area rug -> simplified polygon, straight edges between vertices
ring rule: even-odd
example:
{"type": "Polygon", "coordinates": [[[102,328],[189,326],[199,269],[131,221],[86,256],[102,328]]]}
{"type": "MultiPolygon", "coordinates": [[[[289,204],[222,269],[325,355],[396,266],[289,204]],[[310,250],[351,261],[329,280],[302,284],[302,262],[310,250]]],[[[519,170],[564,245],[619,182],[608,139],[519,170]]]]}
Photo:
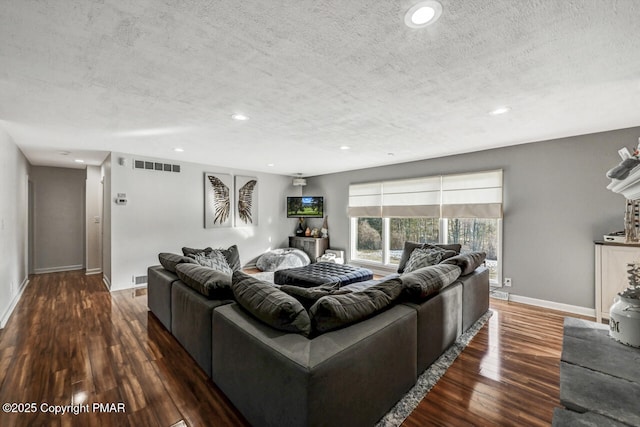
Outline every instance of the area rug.
{"type": "Polygon", "coordinates": [[[376,425],[376,427],[393,427],[401,425],[404,420],[412,413],[421,401],[445,373],[446,371],[493,314],[493,310],[488,310],[474,325],[457,339],[455,343],[447,350],[428,368],[419,377],[416,384],[376,425]]]}

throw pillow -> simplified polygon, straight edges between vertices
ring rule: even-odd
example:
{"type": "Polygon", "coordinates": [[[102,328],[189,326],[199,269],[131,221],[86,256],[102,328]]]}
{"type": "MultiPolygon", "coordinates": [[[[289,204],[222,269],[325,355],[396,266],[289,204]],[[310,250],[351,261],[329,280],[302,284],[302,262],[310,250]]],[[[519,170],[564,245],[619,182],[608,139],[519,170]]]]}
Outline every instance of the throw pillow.
{"type": "Polygon", "coordinates": [[[288,332],[294,332],[309,336],[311,332],[310,316],[300,302],[293,297],[280,290],[268,282],[264,282],[240,271],[233,273],[231,287],[236,301],[246,310],[256,318],[276,329],[288,332]]]}
{"type": "Polygon", "coordinates": [[[229,266],[234,272],[241,270],[241,264],[237,245],[233,245],[226,249],[220,249],[220,251],[224,256],[229,266]]]}
{"type": "Polygon", "coordinates": [[[183,247],[182,250],[184,256],[196,255],[197,254],[205,252],[204,253],[206,254],[214,250],[210,247],[209,247],[202,249],[198,249],[186,247],[183,247]]]}
{"type": "Polygon", "coordinates": [[[346,294],[352,292],[351,290],[343,289],[339,289],[339,283],[333,284],[326,284],[315,287],[307,288],[289,285],[282,285],[279,289],[297,299],[303,306],[308,311],[314,303],[323,296],[332,295],[337,295],[346,294]]]}
{"type": "Polygon", "coordinates": [[[402,294],[402,281],[398,278],[393,278],[360,292],[356,292],[340,295],[330,295],[320,298],[311,308],[309,312],[313,329],[319,333],[326,332],[344,327],[362,320],[389,307],[402,294]]]}
{"type": "Polygon", "coordinates": [[[459,266],[462,270],[461,276],[467,275],[471,273],[476,270],[479,266],[483,264],[486,258],[486,252],[471,252],[469,253],[461,254],[451,258],[442,261],[443,264],[451,264],[459,266]]]}
{"type": "Polygon", "coordinates": [[[454,251],[457,254],[459,254],[461,250],[461,244],[437,244],[421,243],[406,241],[404,244],[404,248],[399,263],[397,272],[403,274],[406,263],[409,259],[412,252],[417,248],[423,249],[431,246],[435,246],[441,249],[454,251]]]}
{"type": "Polygon", "coordinates": [[[442,259],[443,255],[445,251],[440,249],[422,249],[416,248],[412,253],[404,268],[404,273],[411,272],[424,267],[434,265],[439,263],[442,259]]]}
{"type": "Polygon", "coordinates": [[[179,278],[188,286],[210,299],[228,299],[232,298],[231,285],[231,276],[216,270],[195,264],[181,263],[176,266],[176,272],[179,278]]]}
{"type": "Polygon", "coordinates": [[[170,253],[160,253],[158,256],[160,264],[167,270],[173,273],[176,273],[176,268],[177,264],[184,263],[189,263],[196,264],[196,261],[194,259],[176,254],[170,253]]]}
{"type": "Polygon", "coordinates": [[[439,264],[422,268],[409,273],[404,273],[401,277],[404,292],[410,299],[423,299],[439,291],[454,282],[460,276],[461,268],[455,265],[447,264],[439,264]]]}
{"type": "Polygon", "coordinates": [[[213,250],[206,254],[202,253],[193,255],[190,255],[198,264],[221,272],[230,276],[233,272],[229,266],[223,254],[218,250],[213,250]]]}

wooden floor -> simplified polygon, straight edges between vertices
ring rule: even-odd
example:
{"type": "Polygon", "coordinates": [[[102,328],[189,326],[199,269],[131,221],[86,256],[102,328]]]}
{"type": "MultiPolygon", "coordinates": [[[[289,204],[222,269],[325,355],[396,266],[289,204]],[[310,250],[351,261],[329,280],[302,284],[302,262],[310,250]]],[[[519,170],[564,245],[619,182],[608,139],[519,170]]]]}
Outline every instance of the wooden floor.
{"type": "MultiPolygon", "coordinates": [[[[146,291],[108,292],[98,276],[85,276],[81,271],[33,276],[5,329],[0,332],[0,403],[4,404],[0,417],[0,426],[242,426],[248,424],[220,391],[195,364],[184,350],[146,309],[146,291]],[[88,413],[55,414],[48,412],[73,404],[76,410],[88,408],[88,413]],[[93,403],[114,404],[102,408],[117,410],[120,402],[124,402],[124,412],[101,412],[93,407],[93,403]],[[13,405],[20,413],[4,412],[6,403],[13,405]]],[[[493,316],[438,383],[405,422],[406,426],[539,426],[551,424],[553,408],[559,405],[559,361],[561,349],[563,313],[539,309],[525,305],[492,300],[493,316]]]]}

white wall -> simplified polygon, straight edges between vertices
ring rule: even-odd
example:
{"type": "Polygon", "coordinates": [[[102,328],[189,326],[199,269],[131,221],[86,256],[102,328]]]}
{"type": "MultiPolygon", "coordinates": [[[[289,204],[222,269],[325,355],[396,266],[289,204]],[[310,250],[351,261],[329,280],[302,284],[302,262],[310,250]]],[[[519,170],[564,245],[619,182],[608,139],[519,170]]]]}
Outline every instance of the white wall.
{"type": "Polygon", "coordinates": [[[534,143],[440,158],[308,178],[305,195],[325,195],[325,211],[329,218],[329,235],[332,248],[347,249],[349,241],[349,223],[346,213],[348,202],[348,185],[353,183],[498,169],[504,169],[503,273],[503,277],[513,278],[513,287],[504,289],[515,295],[531,300],[539,300],[588,309],[582,312],[589,313],[595,305],[594,276],[594,240],[602,239],[603,234],[623,229],[625,198],[606,189],[609,182],[605,175],[607,170],[618,164],[620,159],[616,151],[622,147],[635,148],[640,134],[640,127],[621,130],[534,143]]]}
{"type": "MultiPolygon", "coordinates": [[[[296,220],[286,219],[285,202],[287,195],[299,194],[299,189],[291,185],[291,177],[253,172],[208,165],[147,158],[140,159],[181,165],[181,173],[136,169],[132,168],[133,156],[121,153],[112,153],[110,159],[110,235],[111,239],[110,258],[111,272],[109,277],[112,291],[134,286],[132,277],[147,275],[147,267],[159,264],[157,256],[160,252],[181,253],[182,246],[225,248],[237,243],[242,264],[248,263],[267,250],[288,245],[288,236],[293,234],[296,220]],[[209,229],[204,228],[204,172],[215,172],[258,177],[258,203],[259,209],[258,226],[209,229]],[[115,199],[118,193],[125,193],[128,200],[126,205],[115,205],[115,199]],[[125,159],[125,165],[120,165],[120,158],[125,159]]],[[[105,222],[108,216],[105,204],[105,222]]]]}
{"type": "Polygon", "coordinates": [[[85,198],[85,224],[86,246],[85,262],[86,274],[98,274],[102,272],[102,211],[103,195],[101,179],[101,168],[98,166],[87,166],[86,171],[85,198]]]}
{"type": "Polygon", "coordinates": [[[85,268],[85,184],[86,174],[84,169],[77,169],[53,167],[33,166],[31,170],[31,178],[34,190],[34,255],[33,266],[35,274],[79,269],[85,268]]]}
{"type": "Polygon", "coordinates": [[[25,157],[5,131],[0,128],[0,328],[4,327],[28,280],[28,256],[27,252],[28,232],[28,184],[29,165],[25,157]]]}

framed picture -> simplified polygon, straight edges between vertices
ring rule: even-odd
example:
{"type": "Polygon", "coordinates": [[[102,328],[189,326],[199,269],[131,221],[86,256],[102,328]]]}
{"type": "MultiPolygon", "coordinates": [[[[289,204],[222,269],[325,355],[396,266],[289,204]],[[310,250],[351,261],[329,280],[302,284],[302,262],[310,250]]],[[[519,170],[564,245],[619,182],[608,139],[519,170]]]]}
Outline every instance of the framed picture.
{"type": "Polygon", "coordinates": [[[233,178],[230,174],[212,173],[205,172],[204,177],[205,199],[205,228],[210,228],[231,227],[233,224],[233,178]]]}
{"type": "Polygon", "coordinates": [[[235,224],[237,227],[246,226],[258,226],[258,182],[256,177],[244,176],[235,176],[235,193],[236,199],[235,224]]]}

